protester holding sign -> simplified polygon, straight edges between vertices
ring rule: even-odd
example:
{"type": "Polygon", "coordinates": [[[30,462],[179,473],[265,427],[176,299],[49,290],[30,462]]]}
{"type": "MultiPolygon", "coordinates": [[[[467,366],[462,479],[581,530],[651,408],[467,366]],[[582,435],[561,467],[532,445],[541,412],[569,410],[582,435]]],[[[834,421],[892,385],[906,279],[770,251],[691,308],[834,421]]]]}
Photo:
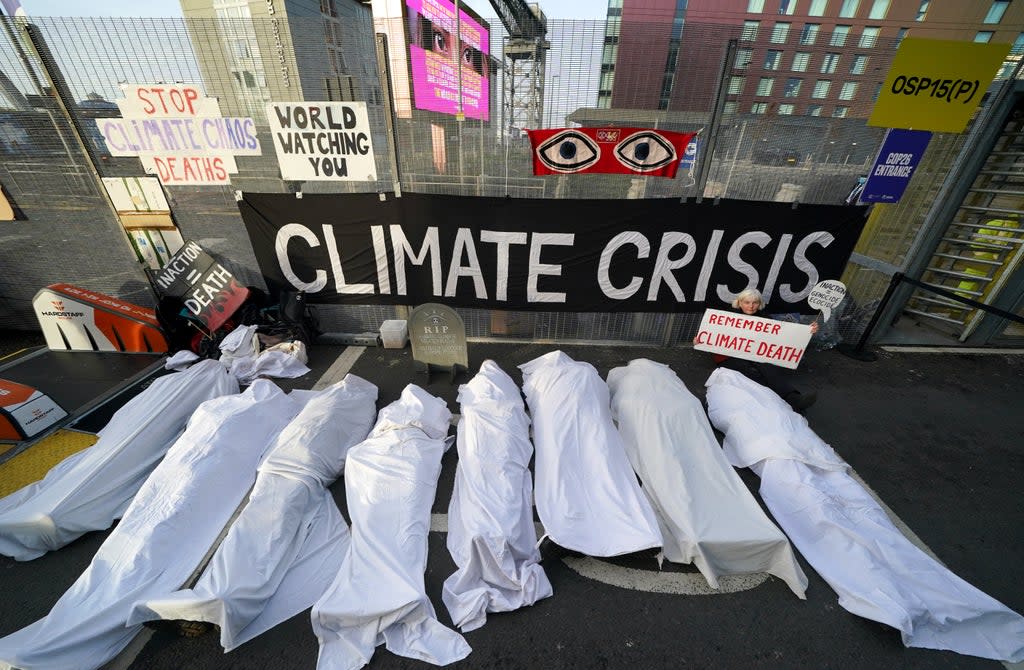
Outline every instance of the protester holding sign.
{"type": "MultiPolygon", "coordinates": [[[[759,354],[756,360],[717,353],[711,353],[717,364],[740,372],[752,380],[771,389],[797,411],[805,410],[815,402],[817,396],[813,391],[803,392],[794,387],[790,381],[791,374],[779,365],[795,368],[803,354],[803,349],[785,345],[777,346],[759,341],[755,348],[753,338],[733,337],[739,347],[736,353],[759,354]],[[779,366],[767,361],[778,358],[779,366]]],[[[745,322],[754,333],[777,335],[782,328],[803,327],[798,325],[779,322],[775,325],[765,325],[773,322],[755,317],[764,307],[764,300],[760,292],[753,287],[740,292],[731,304],[734,309],[745,315],[755,318],[745,322]]],[[[702,329],[693,340],[697,349],[716,347],[709,334],[702,329]]],[[[818,325],[816,321],[809,325],[810,333],[803,342],[818,331],[818,325]]]]}

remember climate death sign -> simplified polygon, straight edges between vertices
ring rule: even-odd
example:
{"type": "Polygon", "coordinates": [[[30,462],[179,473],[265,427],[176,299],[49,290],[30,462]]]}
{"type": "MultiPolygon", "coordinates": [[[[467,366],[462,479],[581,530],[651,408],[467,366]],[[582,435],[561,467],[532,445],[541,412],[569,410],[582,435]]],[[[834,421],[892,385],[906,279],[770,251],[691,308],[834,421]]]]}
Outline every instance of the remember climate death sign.
{"type": "Polygon", "coordinates": [[[238,203],[261,269],[271,290],[303,290],[311,302],[362,304],[417,304],[436,301],[453,306],[526,310],[698,312],[708,307],[725,307],[744,287],[759,287],[774,311],[814,312],[805,301],[812,288],[823,278],[840,276],[864,224],[864,207],[733,201],[682,203],[677,199],[621,200],[551,200],[484,198],[413,194],[381,201],[378,194],[269,194],[246,193],[238,203]]]}

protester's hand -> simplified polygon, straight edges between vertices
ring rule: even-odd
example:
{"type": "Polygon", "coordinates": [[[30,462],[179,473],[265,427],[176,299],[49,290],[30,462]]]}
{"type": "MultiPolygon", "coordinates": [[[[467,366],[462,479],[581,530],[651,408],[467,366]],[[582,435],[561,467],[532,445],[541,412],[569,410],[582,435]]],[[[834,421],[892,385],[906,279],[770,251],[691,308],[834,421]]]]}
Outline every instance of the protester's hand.
{"type": "Polygon", "coordinates": [[[810,324],[810,328],[812,336],[818,333],[819,327],[819,326],[816,320],[810,324]]]}

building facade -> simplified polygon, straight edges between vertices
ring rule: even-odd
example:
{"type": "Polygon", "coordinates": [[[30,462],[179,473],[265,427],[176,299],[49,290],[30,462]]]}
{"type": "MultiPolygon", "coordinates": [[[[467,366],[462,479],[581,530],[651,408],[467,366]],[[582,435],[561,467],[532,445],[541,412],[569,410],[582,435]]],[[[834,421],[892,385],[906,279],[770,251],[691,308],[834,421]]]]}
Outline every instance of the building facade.
{"type": "Polygon", "coordinates": [[[714,88],[696,84],[725,76],[727,114],[790,115],[867,118],[900,41],[907,36],[924,38],[1013,44],[1013,54],[1024,52],[1024,4],[1007,0],[963,1],[943,0],[609,0],[598,107],[700,111],[710,109],[714,88]],[[721,38],[724,31],[738,41],[733,61],[725,67],[705,50],[693,47],[721,38]]]}

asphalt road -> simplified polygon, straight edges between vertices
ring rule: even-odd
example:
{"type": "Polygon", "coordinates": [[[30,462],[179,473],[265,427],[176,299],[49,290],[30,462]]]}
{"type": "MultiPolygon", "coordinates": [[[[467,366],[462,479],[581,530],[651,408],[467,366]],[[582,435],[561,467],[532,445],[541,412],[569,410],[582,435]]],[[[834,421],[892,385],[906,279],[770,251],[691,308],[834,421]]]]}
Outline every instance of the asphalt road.
{"type": "MultiPolygon", "coordinates": [[[[809,355],[802,365],[802,384],[818,391],[819,402],[806,413],[812,428],[841,454],[877,494],[951,570],[1016,611],[1024,612],[1024,499],[1019,482],[1024,471],[1024,383],[1024,356],[886,353],[873,363],[856,362],[833,351],[809,355]]],[[[849,614],[838,605],[835,592],[800,558],[810,581],[806,601],[798,600],[779,579],[770,578],[747,590],[710,595],[660,593],[609,585],[577,573],[571,555],[545,544],[543,565],[554,587],[554,597],[517,612],[489,616],[487,626],[465,635],[474,652],[455,667],[490,669],[541,668],[999,668],[996,662],[939,651],[904,648],[896,630],[849,614]]],[[[317,645],[306,611],[229,654],[222,654],[215,632],[189,639],[166,631],[155,632],[126,667],[138,670],[193,668],[286,669],[315,667],[317,645]]],[[[0,556],[0,635],[10,633],[44,615],[88,563],[107,533],[101,531],[24,565],[0,556]]],[[[418,383],[445,400],[455,413],[457,386],[444,375],[425,376],[414,371],[410,351],[367,348],[351,370],[380,387],[379,408],[395,400],[406,383],[418,383]]],[[[577,346],[561,348],[574,358],[592,363],[603,376],[611,368],[642,356],[669,364],[699,397],[712,366],[709,356],[688,349],[577,346]]],[[[548,345],[470,344],[470,370],[491,357],[521,384],[518,365],[556,348],[548,345]]],[[[441,532],[431,532],[426,585],[442,623],[451,624],[440,598],[441,584],[455,570],[441,532]]],[[[611,574],[624,567],[646,571],[642,588],[654,588],[669,575],[697,574],[691,566],[666,566],[662,574],[650,553],[605,562],[611,574]]],[[[285,388],[310,388],[342,351],[340,347],[313,347],[309,376],[280,383],[285,388]]],[[[445,456],[433,513],[446,513],[457,459],[454,448],[445,456]]],[[[380,646],[369,668],[430,668],[427,664],[394,656],[380,646]]],[[[340,481],[330,489],[344,512],[344,486],[340,481]]],[[[757,477],[742,470],[743,481],[756,493],[757,477]]]]}

